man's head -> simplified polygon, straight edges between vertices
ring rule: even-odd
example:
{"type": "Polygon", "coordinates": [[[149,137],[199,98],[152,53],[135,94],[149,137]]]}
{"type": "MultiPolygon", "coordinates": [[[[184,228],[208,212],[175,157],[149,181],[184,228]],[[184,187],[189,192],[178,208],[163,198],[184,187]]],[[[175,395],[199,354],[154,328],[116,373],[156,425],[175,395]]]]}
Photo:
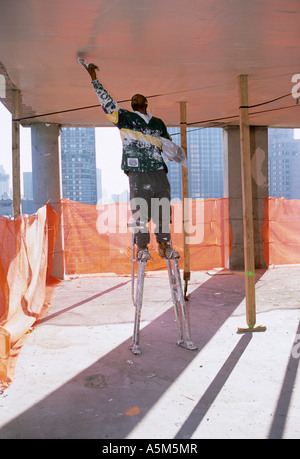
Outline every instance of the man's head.
{"type": "Polygon", "coordinates": [[[131,99],[131,106],[134,111],[138,111],[142,113],[146,113],[147,111],[148,103],[146,97],[140,94],[135,94],[131,99]]]}

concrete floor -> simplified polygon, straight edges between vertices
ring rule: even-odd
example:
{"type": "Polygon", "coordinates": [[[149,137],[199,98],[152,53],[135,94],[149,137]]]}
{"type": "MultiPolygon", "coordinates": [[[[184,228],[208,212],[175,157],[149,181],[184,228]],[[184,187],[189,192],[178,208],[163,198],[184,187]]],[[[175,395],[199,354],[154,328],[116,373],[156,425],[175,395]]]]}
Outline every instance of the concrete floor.
{"type": "Polygon", "coordinates": [[[27,337],[18,358],[14,382],[0,396],[0,438],[87,439],[237,439],[300,438],[300,381],[298,372],[300,355],[300,324],[299,267],[273,269],[256,273],[257,325],[266,325],[267,332],[238,334],[237,328],[246,326],[245,317],[244,276],[241,272],[213,275],[203,272],[192,273],[189,285],[190,300],[187,304],[193,342],[198,346],[198,351],[190,351],[177,346],[178,333],[166,273],[151,274],[146,277],[145,282],[141,338],[142,356],[133,355],[129,349],[133,330],[134,309],[131,303],[131,286],[129,277],[100,277],[80,278],[62,282],[57,286],[47,316],[27,337]]]}

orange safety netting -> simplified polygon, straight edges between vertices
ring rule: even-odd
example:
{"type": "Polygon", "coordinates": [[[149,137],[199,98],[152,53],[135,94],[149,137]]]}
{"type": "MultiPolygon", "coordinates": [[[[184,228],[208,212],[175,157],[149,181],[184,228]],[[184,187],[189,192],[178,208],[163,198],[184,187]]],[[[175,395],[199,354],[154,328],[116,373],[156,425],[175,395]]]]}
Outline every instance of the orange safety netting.
{"type": "Polygon", "coordinates": [[[53,280],[50,275],[52,270],[54,245],[58,226],[58,216],[50,206],[46,205],[40,209],[34,216],[28,215],[21,216],[12,221],[4,217],[0,217],[0,382],[3,386],[11,379],[9,373],[9,361],[13,347],[40,317],[45,304],[46,292],[46,282],[53,280]]]}
{"type": "Polygon", "coordinates": [[[291,264],[300,264],[300,200],[293,199],[289,200],[282,198],[265,198],[265,218],[263,228],[263,251],[267,266],[291,264]]]}
{"type": "MultiPolygon", "coordinates": [[[[58,216],[50,206],[46,204],[34,216],[24,215],[12,221],[0,216],[0,385],[5,386],[11,379],[13,368],[11,362],[18,352],[22,337],[45,312],[50,294],[47,285],[56,280],[51,277],[54,247],[58,226],[58,216]]],[[[132,234],[128,224],[132,215],[128,203],[113,204],[100,206],[86,205],[63,199],[61,204],[64,233],[64,257],[66,274],[71,276],[104,273],[114,273],[120,275],[130,275],[132,267],[132,234]]],[[[226,267],[229,259],[231,247],[231,233],[229,223],[229,200],[224,198],[203,200],[189,201],[189,217],[182,212],[182,202],[172,203],[172,220],[171,231],[173,244],[181,256],[179,267],[183,268],[183,239],[182,222],[190,221],[186,228],[190,246],[190,271],[226,267]]],[[[263,246],[264,256],[268,266],[300,263],[300,200],[288,200],[281,198],[265,198],[265,218],[263,228],[263,246]]],[[[156,239],[150,222],[149,227],[151,234],[150,252],[153,258],[147,264],[147,270],[159,270],[166,269],[165,261],[158,256],[156,239]]]]}
{"type": "MultiPolygon", "coordinates": [[[[62,212],[64,235],[65,269],[67,275],[78,275],[102,273],[113,273],[121,275],[131,275],[132,241],[132,233],[128,225],[131,215],[129,203],[122,203],[103,205],[86,205],[62,198],[62,212]]],[[[189,214],[190,226],[185,228],[188,232],[190,248],[190,269],[195,271],[227,266],[231,247],[231,236],[229,222],[229,201],[226,197],[222,199],[194,200],[189,200],[189,214]]],[[[182,213],[182,202],[174,202],[172,206],[172,219],[171,232],[173,245],[181,254],[180,267],[183,268],[183,236],[182,223],[184,219],[182,213]]],[[[146,270],[150,271],[166,269],[166,262],[158,256],[156,239],[150,224],[151,241],[149,247],[152,258],[147,264],[146,270]]]]}

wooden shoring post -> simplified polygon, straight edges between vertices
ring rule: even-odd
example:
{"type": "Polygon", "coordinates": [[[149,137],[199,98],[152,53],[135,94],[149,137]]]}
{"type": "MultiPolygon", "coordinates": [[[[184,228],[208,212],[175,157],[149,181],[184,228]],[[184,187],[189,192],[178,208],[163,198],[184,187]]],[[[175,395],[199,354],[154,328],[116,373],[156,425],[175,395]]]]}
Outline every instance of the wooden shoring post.
{"type": "Polygon", "coordinates": [[[255,277],[254,233],[253,224],[252,178],[251,167],[250,140],[249,116],[248,109],[248,75],[239,75],[238,80],[239,84],[240,134],[241,163],[242,183],[243,220],[244,238],[244,254],[245,276],[246,304],[246,319],[248,328],[239,328],[238,332],[251,331],[265,331],[266,327],[255,327],[256,321],[255,277]]]}
{"type": "MultiPolygon", "coordinates": [[[[21,215],[21,197],[20,174],[20,126],[19,121],[12,121],[12,171],[13,199],[13,205],[14,219],[21,215]]],[[[17,120],[20,116],[20,107],[21,101],[20,90],[16,89],[12,89],[12,118],[17,120]]]]}
{"type": "MultiPolygon", "coordinates": [[[[187,291],[188,282],[190,279],[190,246],[187,240],[189,232],[189,201],[188,178],[188,168],[184,167],[181,167],[182,187],[182,205],[183,227],[183,238],[184,266],[184,272],[183,276],[184,282],[184,296],[185,300],[188,300],[187,291]]],[[[180,101],[180,124],[181,146],[185,152],[187,158],[187,126],[186,105],[186,101],[180,101]]]]}

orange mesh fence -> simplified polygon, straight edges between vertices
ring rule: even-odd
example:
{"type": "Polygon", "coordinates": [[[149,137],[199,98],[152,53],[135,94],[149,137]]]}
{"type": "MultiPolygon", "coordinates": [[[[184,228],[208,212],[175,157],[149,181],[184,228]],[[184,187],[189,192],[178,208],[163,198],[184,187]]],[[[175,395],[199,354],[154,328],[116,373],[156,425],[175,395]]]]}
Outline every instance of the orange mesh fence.
{"type": "MultiPolygon", "coordinates": [[[[46,286],[56,280],[51,277],[54,247],[58,226],[58,216],[50,206],[46,204],[34,216],[24,215],[12,221],[0,216],[0,383],[4,388],[11,379],[11,357],[17,355],[17,344],[22,343],[21,339],[30,328],[45,312],[45,300],[50,297],[46,286]]],[[[129,203],[122,203],[99,206],[87,205],[63,199],[61,203],[64,236],[65,271],[68,276],[108,273],[114,273],[118,275],[130,275],[132,267],[132,231],[128,224],[131,218],[129,203]]],[[[182,202],[172,203],[172,217],[171,232],[173,245],[180,254],[180,268],[183,268],[183,233],[182,224],[189,220],[189,224],[186,228],[190,250],[190,271],[227,267],[231,249],[231,234],[229,222],[229,199],[214,199],[189,201],[189,216],[183,214],[182,202]]],[[[263,228],[263,247],[265,259],[268,266],[300,263],[300,200],[286,200],[282,198],[265,198],[265,218],[263,228]]],[[[158,254],[154,229],[150,222],[149,229],[151,234],[150,251],[152,258],[147,264],[146,270],[150,271],[166,269],[166,263],[158,254]]]]}
{"type": "Polygon", "coordinates": [[[12,348],[37,320],[44,306],[46,290],[46,281],[50,279],[53,255],[54,241],[56,236],[58,221],[58,216],[49,205],[41,208],[35,216],[23,215],[11,221],[4,217],[0,217],[0,384],[5,385],[11,377],[8,373],[9,361],[12,348]]]}
{"type": "Polygon", "coordinates": [[[263,251],[267,266],[290,264],[300,264],[300,200],[287,200],[283,198],[265,198],[265,218],[263,228],[263,251]]]}
{"type": "MultiPolygon", "coordinates": [[[[132,230],[127,226],[131,216],[129,203],[122,203],[93,206],[62,199],[62,207],[64,238],[65,267],[67,276],[103,273],[114,273],[120,275],[131,275],[132,241],[132,230]]],[[[194,271],[222,267],[226,266],[230,254],[231,242],[231,236],[229,224],[229,199],[214,199],[189,201],[189,216],[190,224],[187,228],[191,253],[190,262],[190,269],[194,271]]],[[[182,212],[182,202],[172,203],[172,219],[171,232],[173,245],[181,254],[180,267],[183,268],[183,238],[182,223],[184,219],[182,212]]],[[[152,258],[147,264],[146,270],[150,271],[166,269],[166,262],[158,256],[155,234],[150,221],[149,227],[151,238],[149,247],[152,258]]]]}

